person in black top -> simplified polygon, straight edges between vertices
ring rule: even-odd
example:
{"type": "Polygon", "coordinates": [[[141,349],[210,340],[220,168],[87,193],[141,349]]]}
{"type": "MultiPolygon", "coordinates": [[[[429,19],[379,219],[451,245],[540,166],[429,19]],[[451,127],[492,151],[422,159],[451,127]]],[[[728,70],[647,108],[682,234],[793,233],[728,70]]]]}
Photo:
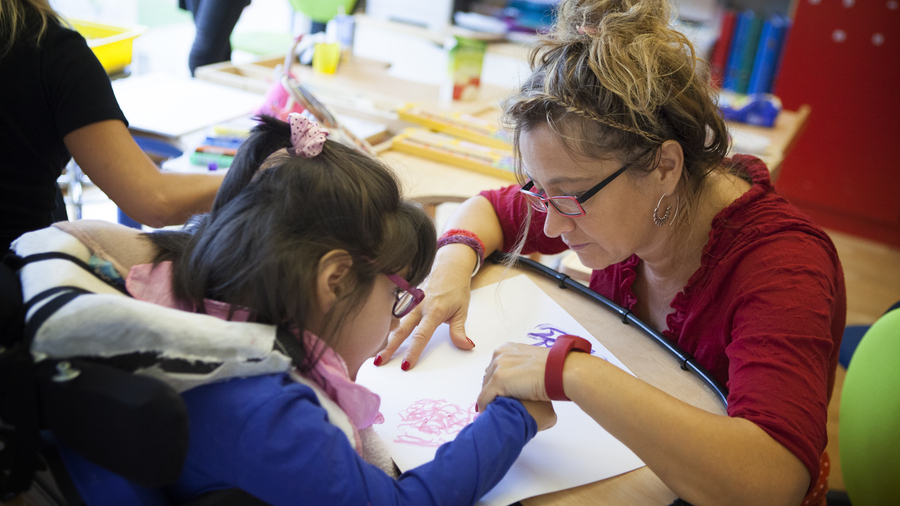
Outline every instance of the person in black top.
{"type": "Polygon", "coordinates": [[[142,151],[127,131],[127,121],[119,107],[105,71],[81,35],[67,28],[46,0],[0,0],[0,137],[4,146],[0,165],[0,252],[21,234],[48,226],[55,221],[66,219],[66,213],[56,181],[72,156],[85,174],[129,216],[141,223],[156,227],[183,223],[190,215],[210,210],[223,175],[163,173],[142,151]]]}
{"type": "Polygon", "coordinates": [[[230,37],[241,15],[244,8],[250,4],[250,0],[179,0],[179,7],[192,13],[196,28],[196,33],[189,56],[189,69],[193,76],[197,67],[231,60],[232,48],[230,42],[230,37]]]}

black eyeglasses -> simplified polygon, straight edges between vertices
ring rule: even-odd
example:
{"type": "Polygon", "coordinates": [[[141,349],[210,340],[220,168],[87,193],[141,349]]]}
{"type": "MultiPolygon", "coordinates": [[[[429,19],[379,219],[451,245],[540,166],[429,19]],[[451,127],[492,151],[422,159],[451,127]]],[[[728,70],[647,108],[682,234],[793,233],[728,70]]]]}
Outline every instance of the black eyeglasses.
{"type": "Polygon", "coordinates": [[[392,310],[393,316],[397,318],[401,318],[410,312],[424,299],[425,295],[423,291],[416,287],[411,286],[407,281],[397,274],[385,274],[391,281],[400,288],[396,293],[396,298],[392,310]]]}
{"type": "Polygon", "coordinates": [[[533,180],[531,180],[519,190],[527,199],[533,209],[542,212],[548,212],[547,202],[549,202],[556,210],[561,215],[577,217],[586,215],[586,213],[582,205],[627,169],[631,165],[630,163],[625,165],[605,179],[584,193],[579,196],[561,196],[547,197],[541,194],[530,191],[534,186],[533,180]]]}

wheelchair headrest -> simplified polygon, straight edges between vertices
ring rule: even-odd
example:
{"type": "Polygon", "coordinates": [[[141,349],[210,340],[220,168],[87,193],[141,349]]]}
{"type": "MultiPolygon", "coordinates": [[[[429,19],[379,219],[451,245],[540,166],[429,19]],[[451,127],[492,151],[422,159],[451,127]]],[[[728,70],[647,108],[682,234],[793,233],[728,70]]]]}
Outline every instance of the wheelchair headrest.
{"type": "MultiPolygon", "coordinates": [[[[25,265],[19,270],[25,302],[40,294],[60,286],[87,291],[73,298],[36,325],[31,320],[43,306],[43,301],[30,308],[25,321],[36,329],[31,349],[36,356],[58,359],[80,357],[159,379],[179,392],[204,384],[226,379],[289,371],[292,360],[276,347],[276,326],[253,323],[225,321],[209,315],[185,312],[130,298],[72,261],[61,259],[50,259],[25,265]]],[[[15,244],[16,253],[23,257],[51,251],[69,254],[87,264],[91,262],[92,252],[76,238],[54,227],[23,235],[15,244]]]]}
{"type": "MultiPolygon", "coordinates": [[[[188,434],[187,411],[178,393],[212,382],[291,370],[293,361],[277,347],[277,329],[271,325],[225,321],[215,317],[172,309],[131,298],[105,276],[97,264],[104,255],[56,226],[23,235],[13,243],[14,252],[24,260],[17,273],[27,310],[25,335],[32,331],[30,346],[38,392],[42,428],[49,428],[60,441],[90,460],[141,485],[154,488],[173,483],[180,474],[187,450],[188,434]]],[[[140,235],[122,232],[121,241],[139,241],[140,235]]],[[[117,235],[117,225],[107,225],[117,235]]],[[[143,248],[151,244],[143,238],[143,248]]]]}

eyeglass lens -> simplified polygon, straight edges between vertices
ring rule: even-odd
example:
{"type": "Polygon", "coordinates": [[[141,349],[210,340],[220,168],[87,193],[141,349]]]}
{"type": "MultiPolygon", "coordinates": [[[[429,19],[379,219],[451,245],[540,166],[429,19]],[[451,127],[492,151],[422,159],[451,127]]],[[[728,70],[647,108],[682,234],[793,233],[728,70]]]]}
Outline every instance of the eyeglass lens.
{"type": "MultiPolygon", "coordinates": [[[[580,215],[582,212],[577,203],[574,199],[564,198],[548,198],[549,201],[560,214],[569,215],[580,215]]],[[[526,198],[535,210],[543,212],[547,212],[547,208],[544,202],[539,197],[525,193],[526,198]]]]}
{"type": "Polygon", "coordinates": [[[409,313],[415,306],[415,297],[410,293],[404,290],[397,293],[397,297],[393,307],[393,313],[395,317],[399,318],[409,313]]]}

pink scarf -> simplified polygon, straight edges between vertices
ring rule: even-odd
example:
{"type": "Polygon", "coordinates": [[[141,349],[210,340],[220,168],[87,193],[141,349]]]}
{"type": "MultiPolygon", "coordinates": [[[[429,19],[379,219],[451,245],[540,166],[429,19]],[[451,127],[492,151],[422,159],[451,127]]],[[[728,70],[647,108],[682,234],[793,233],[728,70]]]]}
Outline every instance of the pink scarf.
{"type": "MultiPolygon", "coordinates": [[[[315,367],[304,376],[321,387],[332,400],[337,403],[347,415],[357,431],[370,426],[374,423],[384,423],[384,417],[379,411],[380,397],[361,385],[357,384],[350,379],[345,361],[323,341],[310,332],[304,331],[303,336],[305,347],[313,357],[318,355],[319,359],[315,367]]],[[[153,303],[167,307],[196,313],[196,308],[175,298],[171,289],[172,262],[163,262],[155,266],[151,264],[143,264],[132,267],[126,279],[126,287],[135,299],[153,303]]],[[[247,321],[253,316],[251,311],[245,308],[236,308],[230,316],[231,305],[223,302],[205,299],[204,304],[207,314],[224,320],[240,322],[247,321]]]]}

